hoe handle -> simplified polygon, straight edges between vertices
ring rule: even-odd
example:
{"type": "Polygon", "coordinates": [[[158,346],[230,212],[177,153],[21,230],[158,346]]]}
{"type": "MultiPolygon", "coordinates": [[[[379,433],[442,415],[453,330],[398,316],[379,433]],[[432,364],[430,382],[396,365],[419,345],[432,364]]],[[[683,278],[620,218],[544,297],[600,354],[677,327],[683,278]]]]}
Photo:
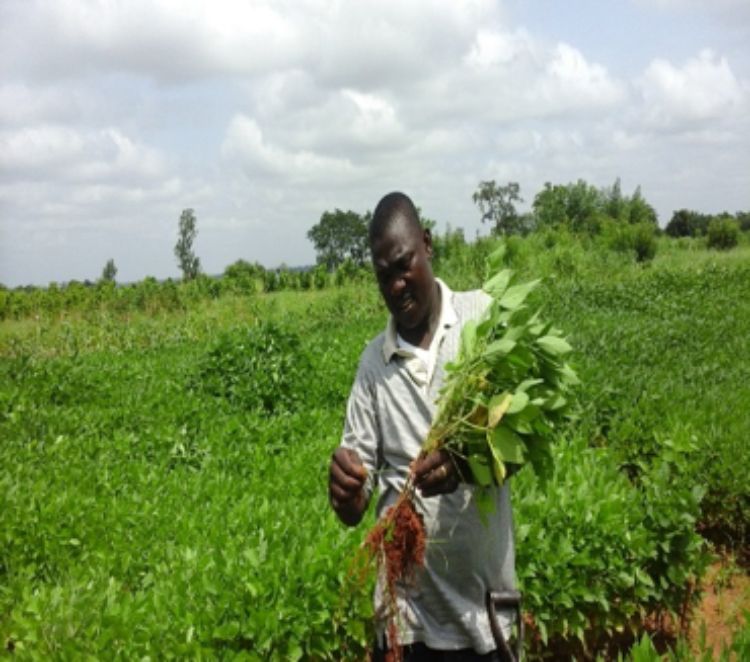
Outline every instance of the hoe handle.
{"type": "Polygon", "coordinates": [[[524,624],[521,611],[522,598],[519,591],[488,591],[486,595],[486,604],[491,630],[501,659],[505,662],[522,662],[522,649],[524,638],[524,624]],[[497,609],[514,609],[518,625],[518,633],[515,644],[515,651],[511,649],[502,632],[497,613],[497,609]]]}

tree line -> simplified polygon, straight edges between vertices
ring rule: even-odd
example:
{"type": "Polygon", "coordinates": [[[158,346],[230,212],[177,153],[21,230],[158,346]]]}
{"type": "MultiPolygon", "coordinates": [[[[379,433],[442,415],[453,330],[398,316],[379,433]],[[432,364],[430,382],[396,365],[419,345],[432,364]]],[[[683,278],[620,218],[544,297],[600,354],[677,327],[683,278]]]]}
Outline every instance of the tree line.
{"type": "MultiPolygon", "coordinates": [[[[535,195],[529,212],[520,213],[517,206],[524,202],[517,181],[499,185],[495,180],[481,181],[472,196],[473,202],[477,205],[481,220],[490,226],[492,234],[499,236],[526,235],[533,232],[549,230],[563,230],[574,234],[591,236],[609,233],[616,243],[633,250],[641,262],[655,257],[656,238],[661,232],[656,211],[644,197],[639,186],[629,195],[623,193],[619,177],[611,187],[598,188],[580,179],[573,183],[553,185],[549,182],[535,195]]],[[[323,212],[319,222],[310,229],[307,235],[315,247],[318,263],[331,270],[347,259],[362,267],[369,261],[367,229],[371,216],[371,211],[360,214],[354,211],[336,210],[323,212]]],[[[672,237],[707,237],[708,247],[729,249],[738,243],[740,231],[750,231],[750,212],[724,213],[709,215],[683,209],[675,212],[663,232],[672,237]]],[[[429,219],[421,218],[424,227],[434,229],[435,223],[429,219]]]]}
{"type": "MultiPolygon", "coordinates": [[[[281,290],[307,290],[337,286],[369,277],[368,226],[372,213],[337,209],[322,212],[321,219],[306,232],[316,251],[316,266],[267,269],[258,263],[240,259],[229,265],[220,277],[210,277],[202,273],[200,260],[193,247],[197,234],[197,218],[194,209],[184,209],[179,216],[174,254],[182,275],[181,281],[148,277],[137,283],[117,285],[116,280],[118,271],[113,258],[107,261],[97,282],[74,281],[61,285],[52,282],[48,287],[25,286],[10,289],[0,285],[0,319],[69,310],[108,309],[116,312],[185,309],[196,300],[217,298],[225,294],[251,294],[281,290]]],[[[536,232],[568,233],[574,236],[603,238],[604,245],[613,250],[631,253],[637,261],[645,262],[655,257],[659,233],[676,238],[693,238],[711,248],[729,249],[736,245],[742,232],[750,232],[750,212],[706,214],[684,209],[675,211],[663,231],[659,228],[656,211],[644,198],[638,186],[631,195],[623,194],[619,178],[609,187],[597,188],[580,179],[568,184],[547,184],[533,197],[530,212],[519,212],[519,205],[524,202],[518,182],[499,184],[494,180],[481,181],[472,196],[482,222],[489,225],[493,236],[525,236],[536,232]]],[[[436,233],[436,223],[418,211],[422,225],[432,231],[436,262],[461,254],[466,260],[471,245],[461,228],[449,228],[442,234],[436,233]]]]}

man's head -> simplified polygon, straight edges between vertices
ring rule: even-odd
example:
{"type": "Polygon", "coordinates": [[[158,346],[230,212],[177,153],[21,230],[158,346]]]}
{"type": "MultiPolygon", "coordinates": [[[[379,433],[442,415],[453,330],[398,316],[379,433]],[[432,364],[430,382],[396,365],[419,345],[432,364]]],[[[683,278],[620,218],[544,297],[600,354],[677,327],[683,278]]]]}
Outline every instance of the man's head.
{"type": "Polygon", "coordinates": [[[409,197],[402,193],[394,192],[381,199],[374,212],[369,228],[369,237],[374,269],[381,293],[389,310],[395,319],[400,332],[417,331],[423,326],[428,326],[432,315],[439,311],[439,298],[437,285],[431,268],[432,244],[429,231],[421,227],[416,209],[409,197]]]}

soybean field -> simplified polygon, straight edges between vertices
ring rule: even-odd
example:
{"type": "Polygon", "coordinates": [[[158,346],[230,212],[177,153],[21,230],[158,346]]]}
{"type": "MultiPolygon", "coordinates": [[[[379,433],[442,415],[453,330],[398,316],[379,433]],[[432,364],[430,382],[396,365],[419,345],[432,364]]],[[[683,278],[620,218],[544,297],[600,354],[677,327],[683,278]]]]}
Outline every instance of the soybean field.
{"type": "MultiPolygon", "coordinates": [[[[340,438],[346,401],[362,348],[384,327],[387,317],[373,280],[359,276],[334,288],[226,294],[179,308],[120,312],[103,307],[61,311],[0,321],[0,656],[21,660],[134,659],[364,660],[371,637],[371,586],[352,582],[347,569],[369,523],[349,531],[340,525],[327,504],[327,463],[340,438]]],[[[544,486],[527,470],[512,478],[519,583],[524,595],[529,659],[750,659],[750,589],[744,592],[726,623],[728,636],[714,648],[697,632],[704,595],[730,585],[747,587],[750,529],[750,245],[719,253],[690,242],[662,239],[657,257],[649,264],[569,238],[547,235],[509,241],[506,263],[523,277],[544,279],[530,302],[566,333],[581,382],[574,418],[558,431],[554,476],[544,486]]],[[[436,262],[436,272],[456,290],[479,286],[488,241],[436,262]]]]}

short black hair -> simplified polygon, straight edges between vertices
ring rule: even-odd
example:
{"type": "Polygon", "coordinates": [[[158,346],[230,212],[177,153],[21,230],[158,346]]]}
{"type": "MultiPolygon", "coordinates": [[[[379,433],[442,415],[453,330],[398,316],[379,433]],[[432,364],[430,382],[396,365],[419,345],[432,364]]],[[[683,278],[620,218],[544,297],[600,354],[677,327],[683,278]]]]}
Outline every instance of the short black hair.
{"type": "Polygon", "coordinates": [[[369,239],[371,244],[380,237],[397,221],[405,222],[409,228],[421,233],[423,229],[419,220],[419,214],[412,200],[405,194],[401,192],[391,192],[383,197],[376,206],[369,227],[369,239]]]}

